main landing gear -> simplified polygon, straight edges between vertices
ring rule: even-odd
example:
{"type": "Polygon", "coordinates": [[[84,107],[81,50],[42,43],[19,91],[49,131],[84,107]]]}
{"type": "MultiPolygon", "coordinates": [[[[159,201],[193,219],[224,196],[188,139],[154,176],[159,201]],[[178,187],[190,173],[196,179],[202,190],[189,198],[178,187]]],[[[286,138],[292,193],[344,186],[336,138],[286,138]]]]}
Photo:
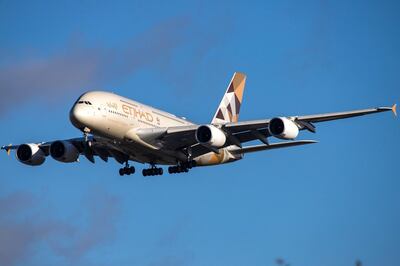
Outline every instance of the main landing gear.
{"type": "Polygon", "coordinates": [[[130,175],[135,173],[135,169],[132,165],[130,168],[128,162],[127,161],[125,166],[126,167],[124,167],[120,169],[119,168],[119,172],[120,176],[126,175],[130,175]]]}
{"type": "Polygon", "coordinates": [[[171,174],[180,173],[187,173],[189,170],[190,169],[196,166],[196,162],[194,161],[188,161],[190,162],[181,163],[175,166],[171,166],[168,168],[168,172],[171,174]]]}
{"type": "Polygon", "coordinates": [[[172,166],[168,168],[168,172],[171,174],[180,173],[187,172],[190,170],[187,168],[185,168],[181,166],[177,165],[178,166],[172,166]]]}
{"type": "MultiPolygon", "coordinates": [[[[192,160],[192,161],[185,162],[181,162],[174,166],[170,166],[168,169],[168,173],[172,174],[179,173],[186,173],[190,171],[188,170],[196,166],[196,162],[192,160]]],[[[155,164],[151,164],[150,168],[146,169],[143,169],[142,172],[143,176],[150,176],[163,175],[163,168],[158,167],[157,168],[155,164]]],[[[119,168],[119,173],[121,176],[126,175],[130,175],[135,173],[135,169],[133,166],[129,166],[128,162],[126,162],[124,167],[120,169],[119,168]]]]}
{"type": "Polygon", "coordinates": [[[162,168],[158,168],[153,165],[152,164],[151,168],[147,169],[143,169],[142,172],[143,176],[150,176],[161,175],[163,174],[163,170],[162,168]]]}

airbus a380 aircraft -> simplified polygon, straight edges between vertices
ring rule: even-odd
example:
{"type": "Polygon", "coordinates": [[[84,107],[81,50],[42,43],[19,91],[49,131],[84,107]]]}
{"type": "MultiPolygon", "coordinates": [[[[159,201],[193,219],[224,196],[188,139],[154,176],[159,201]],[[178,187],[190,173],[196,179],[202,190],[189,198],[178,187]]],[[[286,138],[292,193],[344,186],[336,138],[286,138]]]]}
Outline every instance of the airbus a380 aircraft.
{"type": "Polygon", "coordinates": [[[301,130],[306,130],[315,133],[315,123],[358,116],[392,110],[396,115],[396,105],[389,107],[382,107],[352,111],[302,116],[280,117],[269,119],[245,121],[238,121],[239,113],[242,102],[246,76],[241,73],[235,73],[217,110],[210,124],[200,125],[174,115],[109,92],[93,91],[83,94],[74,104],[70,112],[70,119],[73,125],[84,133],[84,137],[58,141],[1,146],[9,155],[11,150],[16,150],[16,156],[19,161],[25,164],[34,166],[43,164],[46,157],[50,155],[55,160],[66,163],[77,162],[81,153],[94,164],[94,155],[105,161],[112,157],[121,164],[126,165],[118,171],[120,175],[135,173],[135,168],[129,165],[129,161],[149,164],[150,168],[142,170],[143,176],[163,174],[163,169],[156,165],[169,165],[168,172],[173,173],[188,172],[193,166],[204,166],[221,164],[241,160],[246,153],[272,149],[316,143],[312,140],[295,140],[301,130]],[[291,140],[286,142],[269,143],[268,137],[274,137],[285,140],[291,140]],[[241,144],[258,139],[262,144],[258,145],[244,146],[241,144]]]}

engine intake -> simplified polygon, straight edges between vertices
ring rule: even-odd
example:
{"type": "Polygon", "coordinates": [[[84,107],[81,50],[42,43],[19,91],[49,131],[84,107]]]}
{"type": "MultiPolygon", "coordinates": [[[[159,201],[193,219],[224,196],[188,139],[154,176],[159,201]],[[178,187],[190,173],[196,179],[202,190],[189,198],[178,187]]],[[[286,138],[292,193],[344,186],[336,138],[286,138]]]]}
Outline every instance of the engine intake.
{"type": "Polygon", "coordinates": [[[269,131],[272,136],[283,139],[294,139],[298,136],[299,130],[299,129],[295,123],[287,118],[283,117],[278,117],[280,118],[273,118],[269,123],[269,131]]]}
{"type": "Polygon", "coordinates": [[[225,144],[226,140],[226,137],[223,131],[212,125],[201,125],[196,131],[195,135],[196,139],[200,144],[205,145],[211,146],[217,148],[221,147],[225,144]]]}
{"type": "Polygon", "coordinates": [[[51,144],[50,149],[50,154],[52,157],[54,159],[61,162],[68,163],[72,162],[76,162],[80,154],[80,153],[76,147],[71,143],[67,141],[56,141],[51,144]]]}
{"type": "Polygon", "coordinates": [[[44,153],[39,147],[37,144],[22,144],[17,148],[16,155],[18,161],[27,165],[35,166],[40,165],[44,163],[46,157],[44,153]]]}

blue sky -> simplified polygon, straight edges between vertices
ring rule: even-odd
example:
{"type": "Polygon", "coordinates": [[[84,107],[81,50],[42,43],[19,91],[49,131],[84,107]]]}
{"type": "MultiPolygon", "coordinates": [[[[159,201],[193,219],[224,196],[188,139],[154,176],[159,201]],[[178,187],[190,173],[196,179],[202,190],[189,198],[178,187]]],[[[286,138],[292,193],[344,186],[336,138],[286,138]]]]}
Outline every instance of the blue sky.
{"type": "MultiPolygon", "coordinates": [[[[400,37],[399,1],[159,1],[33,1],[0,1],[0,138],[3,144],[47,141],[81,136],[70,123],[67,115],[75,99],[84,91],[96,89],[109,90],[201,123],[210,121],[234,71],[246,72],[248,78],[240,120],[268,118],[280,115],[300,115],[390,105],[399,101],[400,37]]],[[[316,135],[302,131],[300,139],[317,139],[319,144],[246,155],[246,159],[234,164],[195,169],[188,174],[144,178],[140,175],[119,177],[119,165],[113,160],[106,164],[100,161],[93,165],[83,158],[77,164],[60,164],[49,158],[43,166],[33,168],[18,163],[13,156],[0,155],[0,265],[143,265],[148,266],[211,265],[276,265],[276,258],[282,258],[293,266],[325,265],[330,266],[353,265],[358,258],[366,265],[398,265],[400,240],[400,208],[398,155],[399,147],[399,120],[387,113],[365,117],[318,124],[316,135]]]]}

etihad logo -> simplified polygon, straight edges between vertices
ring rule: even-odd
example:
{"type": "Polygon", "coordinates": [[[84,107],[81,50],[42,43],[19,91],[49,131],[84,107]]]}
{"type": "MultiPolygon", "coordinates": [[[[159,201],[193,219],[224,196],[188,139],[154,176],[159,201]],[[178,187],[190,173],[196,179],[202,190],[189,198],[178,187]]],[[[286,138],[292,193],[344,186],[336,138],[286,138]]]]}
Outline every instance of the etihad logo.
{"type": "Polygon", "coordinates": [[[153,116],[149,113],[131,106],[123,104],[122,107],[123,112],[128,115],[132,116],[139,119],[145,120],[148,122],[153,122],[154,120],[153,116]]]}

